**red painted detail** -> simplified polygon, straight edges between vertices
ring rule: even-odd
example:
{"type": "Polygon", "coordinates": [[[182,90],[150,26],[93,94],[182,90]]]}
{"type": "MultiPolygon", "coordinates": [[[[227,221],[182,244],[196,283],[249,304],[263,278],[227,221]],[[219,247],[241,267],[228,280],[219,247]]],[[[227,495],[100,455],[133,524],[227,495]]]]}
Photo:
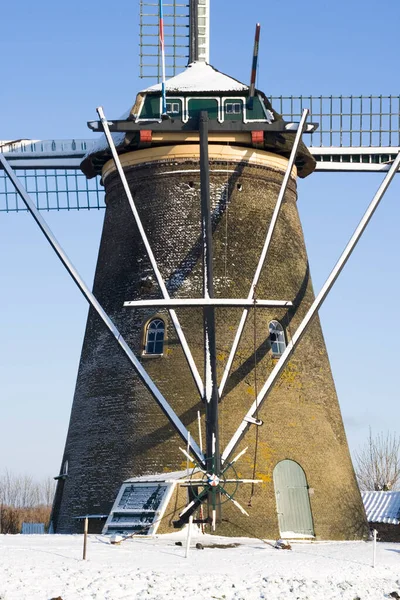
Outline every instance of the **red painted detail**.
{"type": "Polygon", "coordinates": [[[139,141],[140,146],[145,145],[150,145],[152,141],[152,130],[140,130],[139,133],[140,136],[139,141]]]}
{"type": "Polygon", "coordinates": [[[255,147],[263,147],[264,145],[264,132],[262,131],[252,131],[251,133],[252,141],[252,145],[255,147]]]}

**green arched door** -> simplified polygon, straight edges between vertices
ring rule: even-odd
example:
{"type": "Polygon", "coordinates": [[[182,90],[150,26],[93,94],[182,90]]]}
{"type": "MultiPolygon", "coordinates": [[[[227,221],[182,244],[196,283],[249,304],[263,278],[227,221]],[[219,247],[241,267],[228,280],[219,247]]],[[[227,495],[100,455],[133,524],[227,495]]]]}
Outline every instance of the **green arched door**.
{"type": "Polygon", "coordinates": [[[284,460],[276,465],[273,474],[274,485],[275,491],[280,535],[285,538],[296,537],[309,537],[314,535],[312,516],[307,483],[305,474],[301,466],[297,463],[291,460],[284,460]]]}

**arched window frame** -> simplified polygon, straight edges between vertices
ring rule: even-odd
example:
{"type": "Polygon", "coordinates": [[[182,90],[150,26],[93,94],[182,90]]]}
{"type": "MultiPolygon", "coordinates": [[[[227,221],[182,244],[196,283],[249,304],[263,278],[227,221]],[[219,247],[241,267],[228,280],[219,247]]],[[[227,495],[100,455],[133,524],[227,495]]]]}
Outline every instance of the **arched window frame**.
{"type": "Polygon", "coordinates": [[[284,352],[286,348],[286,340],[284,328],[280,322],[276,320],[272,320],[269,324],[269,337],[271,346],[272,356],[275,358],[279,358],[284,352]]]}
{"type": "Polygon", "coordinates": [[[165,319],[162,315],[156,314],[151,317],[144,325],[143,330],[143,348],[142,355],[145,357],[158,357],[163,356],[165,349],[165,344],[167,337],[167,325],[165,319]],[[163,327],[159,324],[159,329],[156,328],[152,330],[158,331],[163,333],[162,338],[157,339],[157,332],[155,340],[149,340],[149,334],[152,328],[152,324],[159,322],[163,327]],[[157,348],[155,344],[162,342],[162,348],[157,348]],[[155,352],[156,348],[157,350],[161,349],[161,352],[155,352]],[[150,343],[153,346],[149,346],[150,343]]]}

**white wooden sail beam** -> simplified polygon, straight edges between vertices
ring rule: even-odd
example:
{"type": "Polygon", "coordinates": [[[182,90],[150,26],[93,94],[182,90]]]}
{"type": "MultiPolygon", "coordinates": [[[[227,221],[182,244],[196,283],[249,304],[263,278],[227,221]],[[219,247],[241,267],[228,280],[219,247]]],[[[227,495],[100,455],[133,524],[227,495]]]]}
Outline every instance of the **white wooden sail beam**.
{"type": "Polygon", "coordinates": [[[237,447],[244,435],[250,424],[248,419],[253,419],[267,398],[278,378],[288,362],[296,347],[306,332],[312,320],[316,315],[353,251],[379,204],[390,184],[400,165],[400,151],[367,209],[340,257],[326,281],[286,348],[267,380],[250,409],[224,451],[221,458],[224,462],[237,447]]]}
{"type": "MultiPolygon", "coordinates": [[[[164,299],[169,300],[170,296],[158,266],[135,204],[123,169],[102,107],[96,109],[101,120],[106,138],[112,154],[113,159],[122,183],[137,226],[153,269],[159,287],[164,299]]],[[[202,398],[204,393],[204,386],[191,352],[182,329],[176,312],[170,307],[169,314],[177,334],[190,370],[200,395],[202,398]]]]}
{"type": "Polygon", "coordinates": [[[4,156],[0,152],[0,164],[7,174],[16,191],[21,198],[60,260],[86,299],[99,316],[113,336],[129,360],[142,382],[154,398],[177,432],[190,448],[194,456],[200,465],[204,465],[204,457],[203,453],[186,428],[143,367],[122,336],[116,326],[85,283],[41,215],[29,195],[16,176],[4,156]]]}
{"type": "MultiPolygon", "coordinates": [[[[248,296],[249,301],[253,300],[256,288],[262,271],[272,238],[289,181],[296,157],[301,138],[309,112],[306,108],[303,112],[293,145],[285,174],[282,183],[278,197],[260,257],[248,296]]],[[[246,307],[242,314],[241,318],[232,346],[223,374],[219,388],[219,395],[222,396],[238,347],[246,322],[249,311],[246,307]]]]}
{"type": "Polygon", "coordinates": [[[197,307],[212,306],[235,307],[250,307],[254,306],[276,308],[287,308],[293,306],[293,302],[284,300],[278,300],[244,299],[204,298],[175,298],[170,300],[158,299],[146,300],[128,301],[124,302],[124,307],[133,308],[156,307],[197,307]]]}
{"type": "Polygon", "coordinates": [[[189,64],[195,61],[199,61],[209,63],[210,61],[210,0],[189,0],[189,64]]]}

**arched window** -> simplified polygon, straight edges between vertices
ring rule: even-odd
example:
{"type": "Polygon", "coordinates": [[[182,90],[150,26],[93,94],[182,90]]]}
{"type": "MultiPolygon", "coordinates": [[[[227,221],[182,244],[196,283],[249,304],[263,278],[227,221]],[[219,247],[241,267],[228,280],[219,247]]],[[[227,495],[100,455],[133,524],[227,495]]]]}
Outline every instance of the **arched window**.
{"type": "Polygon", "coordinates": [[[269,323],[269,335],[271,344],[272,354],[274,357],[278,357],[282,355],[286,348],[286,344],[284,330],[281,324],[278,321],[274,320],[269,323]]]}
{"type": "Polygon", "coordinates": [[[165,334],[165,324],[163,320],[158,318],[155,318],[149,322],[146,329],[145,344],[145,354],[154,355],[163,355],[163,350],[165,334]]]}

